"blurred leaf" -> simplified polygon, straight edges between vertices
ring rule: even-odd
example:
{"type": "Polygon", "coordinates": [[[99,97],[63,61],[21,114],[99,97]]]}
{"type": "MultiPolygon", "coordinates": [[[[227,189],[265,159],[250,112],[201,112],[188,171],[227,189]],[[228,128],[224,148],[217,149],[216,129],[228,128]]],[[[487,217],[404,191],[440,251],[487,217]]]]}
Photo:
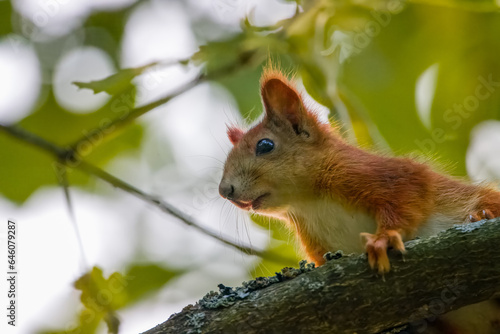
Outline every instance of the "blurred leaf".
{"type": "Polygon", "coordinates": [[[81,291],[81,302],[89,313],[95,315],[95,318],[104,319],[108,326],[109,333],[118,333],[119,321],[115,314],[115,310],[126,305],[126,297],[125,288],[127,284],[125,277],[119,273],[114,273],[106,280],[103,276],[102,270],[98,267],[94,267],[91,272],[87,273],[78,279],[75,283],[75,288],[81,291]]]}
{"type": "Polygon", "coordinates": [[[154,264],[137,264],[132,266],[123,274],[116,272],[111,274],[107,280],[103,277],[101,268],[94,267],[91,272],[84,275],[75,282],[75,287],[82,291],[81,300],[84,305],[90,309],[95,308],[109,312],[113,312],[133,304],[150,294],[158,291],[172,279],[181,275],[184,271],[170,269],[154,264]]]}
{"type": "Polygon", "coordinates": [[[120,46],[123,36],[126,23],[130,14],[142,1],[134,1],[128,6],[116,10],[96,11],[92,12],[91,14],[84,23],[85,31],[85,44],[97,47],[105,51],[110,55],[114,62],[116,67],[119,67],[120,63],[121,48],[120,46]]]}
{"type": "Polygon", "coordinates": [[[489,12],[498,11],[499,5],[497,1],[493,0],[410,0],[417,4],[423,4],[435,6],[440,6],[452,8],[459,8],[463,10],[489,12]]]}
{"type": "Polygon", "coordinates": [[[89,272],[80,277],[75,283],[75,288],[81,291],[81,295],[80,300],[86,309],[80,313],[77,326],[68,330],[62,331],[43,331],[44,334],[80,333],[91,334],[95,333],[98,326],[101,321],[105,322],[108,328],[109,333],[118,333],[119,326],[120,322],[116,314],[118,310],[130,306],[149,295],[158,291],[172,279],[181,275],[183,271],[169,269],[153,264],[141,264],[131,266],[124,275],[117,272],[111,274],[108,279],[104,278],[102,270],[96,266],[89,272]]]}
{"type": "Polygon", "coordinates": [[[254,269],[251,273],[251,277],[271,276],[280,271],[283,267],[292,266],[296,266],[298,262],[302,259],[297,252],[298,245],[293,232],[286,227],[283,222],[266,217],[255,215],[250,216],[254,222],[261,227],[270,231],[270,242],[266,251],[282,255],[283,256],[288,256],[293,260],[286,262],[278,263],[264,259],[262,259],[255,265],[254,269]]]}
{"type": "MultiPolygon", "coordinates": [[[[102,141],[102,133],[92,131],[97,127],[119,117],[125,116],[133,107],[135,96],[135,88],[113,97],[104,107],[92,113],[86,114],[76,114],[65,110],[56,103],[55,97],[51,94],[40,108],[20,122],[19,126],[56,144],[65,147],[84,137],[87,138],[75,149],[78,157],[83,158],[99,166],[103,166],[118,155],[139,148],[141,143],[143,130],[139,125],[131,125],[126,131],[115,133],[115,140],[102,141]]],[[[0,166],[0,175],[9,175],[0,182],[0,194],[16,202],[23,202],[39,187],[58,184],[55,168],[55,158],[37,148],[10,137],[4,133],[0,133],[0,158],[2,162],[0,166]]],[[[68,169],[71,185],[86,185],[90,177],[83,173],[77,173],[72,169],[68,169]]]]}
{"type": "Polygon", "coordinates": [[[76,324],[73,326],[67,326],[66,328],[59,330],[41,330],[37,332],[40,334],[94,334],[97,330],[102,320],[103,320],[101,315],[90,311],[86,309],[77,314],[76,324]]]}
{"type": "Polygon", "coordinates": [[[132,304],[154,292],[158,291],[160,289],[172,279],[182,275],[184,271],[169,269],[153,264],[141,265],[133,265],[127,270],[126,277],[131,277],[126,288],[127,296],[127,303],[132,304]]]}
{"type": "Polygon", "coordinates": [[[117,272],[110,275],[108,279],[104,279],[102,270],[95,266],[90,272],[83,275],[74,283],[76,289],[82,291],[80,299],[83,305],[88,309],[98,312],[109,313],[122,307],[126,304],[127,298],[125,290],[128,283],[124,276],[117,272]]]}
{"type": "Polygon", "coordinates": [[[488,98],[479,100],[475,95],[479,86],[490,77],[495,83],[500,82],[500,66],[493,55],[500,51],[500,42],[489,33],[500,29],[500,15],[496,13],[471,12],[444,7],[410,5],[401,14],[392,16],[389,24],[363,48],[361,52],[344,63],[339,78],[339,87],[343,96],[347,96],[351,105],[362,108],[361,113],[369,116],[392,149],[399,154],[417,152],[436,158],[446,165],[453,163],[453,174],[466,175],[465,158],[471,129],[480,122],[488,119],[499,118],[500,90],[496,87],[490,92],[481,87],[481,92],[488,93],[488,98]],[[416,101],[416,89],[417,81],[424,71],[436,63],[438,67],[437,88],[432,94],[430,128],[426,127],[417,110],[416,101]],[[465,110],[464,103],[477,101],[477,105],[472,106],[470,111],[465,110]],[[445,29],[440,28],[444,19],[448,22],[445,29]],[[466,25],[468,29],[460,29],[466,25]]]}
{"type": "Polygon", "coordinates": [[[313,64],[309,64],[303,63],[301,71],[300,71],[303,84],[307,91],[316,101],[332,110],[334,107],[332,100],[332,97],[328,95],[329,90],[328,88],[329,84],[328,79],[324,73],[319,66],[313,64]]]}
{"type": "Polygon", "coordinates": [[[374,141],[375,134],[372,134],[373,130],[373,125],[369,118],[367,114],[362,114],[363,110],[361,107],[357,107],[352,104],[354,99],[345,97],[342,93],[346,92],[340,92],[339,97],[342,101],[346,109],[350,119],[351,124],[358,146],[368,149],[378,148],[382,145],[377,145],[374,141]]]}
{"type": "Polygon", "coordinates": [[[233,75],[220,78],[217,82],[221,84],[232,94],[236,101],[240,112],[244,118],[248,118],[249,121],[253,121],[261,115],[262,111],[259,89],[259,82],[261,74],[261,67],[256,67],[258,68],[245,69],[233,75]]]}
{"type": "Polygon", "coordinates": [[[12,26],[11,22],[12,18],[12,15],[14,15],[12,8],[11,1],[0,1],[0,36],[3,36],[8,34],[12,32],[12,26]]]}
{"type": "Polygon", "coordinates": [[[275,34],[262,35],[249,29],[243,32],[223,41],[214,41],[200,47],[200,50],[192,56],[193,63],[204,64],[206,75],[210,78],[218,79],[221,76],[234,74],[243,69],[252,69],[261,64],[268,58],[270,51],[282,53],[286,54],[288,47],[287,43],[285,42],[275,34]]]}
{"type": "Polygon", "coordinates": [[[281,47],[268,45],[265,43],[271,43],[276,37],[263,37],[261,41],[257,36],[253,42],[247,41],[248,45],[254,44],[256,54],[260,55],[251,62],[243,64],[237,65],[238,70],[232,72],[231,67],[238,63],[239,60],[229,50],[237,46],[233,45],[246,38],[244,32],[230,40],[220,43],[213,43],[203,47],[198,53],[193,56],[196,62],[205,62],[209,73],[217,73],[227,71],[231,71],[225,75],[215,75],[215,81],[222,85],[232,94],[236,101],[241,115],[250,123],[259,117],[262,113],[262,107],[260,95],[260,79],[263,67],[269,62],[274,64],[287,73],[292,72],[295,68],[290,58],[285,55],[275,54],[276,59],[272,59],[267,53],[270,47],[277,50],[283,51],[286,44],[282,43],[281,47]],[[222,57],[218,52],[222,52],[225,56],[228,52],[227,58],[222,57]]]}
{"type": "Polygon", "coordinates": [[[207,74],[209,76],[213,74],[223,73],[228,74],[235,72],[243,65],[249,62],[255,54],[255,50],[241,50],[241,46],[246,40],[246,36],[243,34],[237,34],[234,38],[220,42],[219,41],[211,42],[206,45],[200,46],[200,50],[192,56],[192,60],[196,63],[200,64],[204,63],[207,74]]]}
{"type": "Polygon", "coordinates": [[[137,76],[141,74],[146,70],[158,64],[157,62],[154,62],[140,67],[134,68],[123,69],[114,74],[101,80],[88,82],[89,83],[81,82],[73,82],[78,88],[83,89],[89,89],[94,91],[94,94],[97,94],[101,92],[105,92],[111,95],[115,95],[124,91],[131,87],[131,81],[137,76]]]}

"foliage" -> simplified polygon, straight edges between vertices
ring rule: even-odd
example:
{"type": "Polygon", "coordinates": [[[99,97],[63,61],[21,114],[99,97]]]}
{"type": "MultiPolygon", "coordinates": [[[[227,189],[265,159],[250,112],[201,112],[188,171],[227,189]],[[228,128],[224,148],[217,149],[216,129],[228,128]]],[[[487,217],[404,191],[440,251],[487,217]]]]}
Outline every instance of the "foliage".
{"type": "Polygon", "coordinates": [[[133,265],[123,274],[117,272],[113,273],[105,280],[102,269],[95,267],[89,272],[80,277],[75,283],[75,288],[81,291],[81,301],[85,308],[80,313],[78,317],[77,326],[65,330],[61,332],[45,332],[45,334],[74,333],[82,333],[91,334],[95,332],[100,322],[104,320],[107,325],[109,333],[118,333],[120,321],[117,316],[116,311],[128,306],[156,292],[172,279],[182,274],[182,271],[173,270],[162,267],[155,264],[141,264],[137,265],[133,265]]]}

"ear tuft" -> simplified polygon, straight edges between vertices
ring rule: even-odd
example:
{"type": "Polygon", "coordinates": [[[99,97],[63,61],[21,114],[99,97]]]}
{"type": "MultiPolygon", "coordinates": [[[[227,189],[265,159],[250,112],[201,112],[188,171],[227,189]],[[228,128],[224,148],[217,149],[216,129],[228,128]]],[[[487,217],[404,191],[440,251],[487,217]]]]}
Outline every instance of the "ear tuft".
{"type": "Polygon", "coordinates": [[[234,126],[228,126],[227,129],[227,134],[229,139],[233,145],[236,145],[241,139],[244,135],[244,132],[240,129],[234,126]]]}
{"type": "Polygon", "coordinates": [[[306,113],[300,95],[295,88],[281,72],[273,70],[269,70],[264,73],[261,83],[261,93],[267,116],[271,119],[276,120],[285,120],[289,122],[297,134],[299,134],[304,125],[306,113]]]}

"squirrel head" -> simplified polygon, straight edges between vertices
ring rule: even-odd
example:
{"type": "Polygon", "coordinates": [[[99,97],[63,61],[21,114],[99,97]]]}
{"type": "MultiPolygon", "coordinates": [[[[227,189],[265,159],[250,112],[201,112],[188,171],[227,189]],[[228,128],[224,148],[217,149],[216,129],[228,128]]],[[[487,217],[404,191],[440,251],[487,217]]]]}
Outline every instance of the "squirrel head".
{"type": "Polygon", "coordinates": [[[316,115],[307,109],[300,95],[295,88],[282,73],[274,70],[267,70],[261,80],[261,95],[266,114],[261,122],[246,132],[236,127],[229,127],[227,133],[233,147],[229,154],[225,163],[223,176],[219,186],[220,195],[242,209],[269,215],[276,215],[286,211],[289,206],[312,193],[314,185],[314,170],[319,169],[320,161],[325,156],[320,147],[331,134],[330,126],[319,122],[316,115]]]}

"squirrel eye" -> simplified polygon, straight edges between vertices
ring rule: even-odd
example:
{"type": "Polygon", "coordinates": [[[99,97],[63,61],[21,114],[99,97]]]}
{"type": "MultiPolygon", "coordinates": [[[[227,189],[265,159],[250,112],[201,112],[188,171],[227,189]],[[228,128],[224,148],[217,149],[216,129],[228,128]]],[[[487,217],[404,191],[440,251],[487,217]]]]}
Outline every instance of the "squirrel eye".
{"type": "Polygon", "coordinates": [[[274,143],[271,139],[266,138],[259,140],[259,141],[256,146],[256,154],[257,156],[265,154],[271,152],[274,148],[274,143]]]}

